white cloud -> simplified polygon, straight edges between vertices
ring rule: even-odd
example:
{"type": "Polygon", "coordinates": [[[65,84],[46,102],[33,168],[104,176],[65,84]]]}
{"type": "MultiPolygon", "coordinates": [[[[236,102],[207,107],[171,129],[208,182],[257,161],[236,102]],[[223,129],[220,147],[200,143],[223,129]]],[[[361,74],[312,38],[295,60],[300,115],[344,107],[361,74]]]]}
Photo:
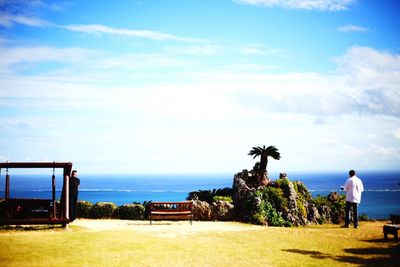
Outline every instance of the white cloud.
{"type": "Polygon", "coordinates": [[[338,31],[345,32],[368,32],[370,29],[366,27],[360,26],[349,24],[348,25],[344,25],[336,28],[338,31]]]}
{"type": "Polygon", "coordinates": [[[49,46],[36,46],[34,47],[14,47],[10,48],[0,47],[0,53],[2,56],[0,59],[0,65],[8,65],[20,63],[30,63],[51,61],[72,62],[80,62],[87,58],[91,54],[95,53],[91,50],[85,49],[72,47],[66,48],[57,48],[49,46]]]}
{"type": "Polygon", "coordinates": [[[0,26],[9,27],[13,26],[15,24],[20,24],[32,27],[49,27],[54,25],[50,22],[37,18],[30,17],[21,15],[12,15],[4,13],[0,13],[0,26]]]}
{"type": "Polygon", "coordinates": [[[245,55],[266,55],[269,53],[266,51],[262,50],[255,47],[245,47],[241,49],[241,53],[245,55]]]}
{"type": "MultiPolygon", "coordinates": [[[[363,47],[353,47],[335,61],[338,65],[338,70],[327,73],[308,72],[288,73],[276,73],[257,65],[197,66],[196,60],[185,60],[173,54],[159,54],[143,55],[129,54],[113,56],[105,52],[40,46],[28,47],[2,48],[1,53],[6,55],[0,66],[6,69],[24,62],[31,63],[56,60],[69,63],[64,71],[27,75],[22,75],[16,69],[12,74],[0,75],[0,105],[3,111],[9,110],[26,115],[18,119],[14,116],[5,116],[1,121],[4,143],[11,142],[31,158],[36,157],[22,147],[35,141],[51,140],[49,148],[37,148],[47,151],[61,143],[80,148],[83,154],[77,158],[70,154],[64,154],[79,162],[88,161],[94,155],[107,153],[115,163],[126,162],[130,167],[136,163],[140,171],[152,171],[151,167],[165,159],[158,169],[201,170],[204,165],[207,170],[229,170],[238,166],[251,167],[251,157],[248,165],[242,163],[249,147],[267,142],[278,146],[285,156],[285,161],[273,163],[272,168],[310,168],[310,162],[320,165],[347,168],[349,164],[358,164],[365,161],[365,168],[373,161],[378,165],[393,167],[397,159],[394,139],[384,135],[396,128],[393,134],[400,135],[399,130],[392,125],[399,125],[398,104],[396,99],[400,82],[398,55],[363,47]],[[211,155],[225,155],[230,161],[220,162],[210,162],[211,155]],[[156,150],[158,155],[137,155],[131,151],[145,151],[156,150]],[[369,91],[370,83],[379,86],[381,95],[369,91]],[[372,150],[382,156],[377,162],[369,155],[372,150]],[[195,154],[189,161],[186,156],[192,149],[195,154]],[[314,124],[316,120],[322,120],[325,125],[314,124]],[[177,162],[185,162],[185,167],[178,166],[177,162]],[[136,79],[138,74],[143,75],[143,79],[136,79]],[[378,136],[372,140],[371,135],[378,136]]],[[[15,152],[8,150],[0,153],[14,159],[15,152]]],[[[51,157],[43,152],[37,159],[51,157]]]]}
{"type": "Polygon", "coordinates": [[[167,47],[166,50],[168,53],[177,54],[198,55],[214,55],[220,53],[224,48],[217,45],[209,44],[199,44],[197,45],[192,45],[180,47],[167,47]]]}
{"type": "MultiPolygon", "coordinates": [[[[366,47],[352,47],[342,56],[335,59],[339,69],[329,74],[323,74],[314,72],[302,73],[269,73],[273,66],[239,64],[215,69],[208,67],[196,66],[196,62],[165,54],[153,54],[145,55],[125,54],[117,57],[96,51],[74,48],[44,47],[27,47],[1,48],[0,53],[6,55],[0,59],[0,72],[9,73],[13,70],[16,75],[19,67],[23,64],[51,61],[65,62],[73,65],[63,71],[34,76],[28,83],[35,84],[45,81],[59,83],[58,88],[68,88],[68,83],[89,83],[103,88],[118,84],[118,87],[129,88],[133,82],[136,88],[155,88],[149,97],[143,100],[145,107],[149,102],[158,103],[154,109],[165,107],[176,115],[186,109],[193,111],[185,114],[197,117],[202,113],[201,108],[196,108],[198,103],[207,103],[207,94],[211,94],[216,101],[230,102],[232,106],[240,105],[245,109],[270,113],[282,112],[289,113],[298,113],[314,116],[314,121],[325,121],[324,116],[334,116],[344,114],[383,115],[400,118],[400,56],[366,47]],[[179,80],[173,78],[170,74],[172,67],[179,80]],[[163,104],[165,100],[172,105],[163,104]],[[204,92],[201,96],[197,91],[204,92]],[[165,93],[170,94],[170,99],[165,93]]],[[[4,84],[12,80],[10,74],[3,82],[3,88],[16,88],[11,84],[4,84]]],[[[19,83],[23,81],[16,76],[15,80],[19,83]]],[[[220,110],[215,103],[216,112],[220,110]]]]}
{"type": "Polygon", "coordinates": [[[392,131],[394,137],[398,139],[400,139],[400,128],[397,128],[392,131]]]}
{"type": "Polygon", "coordinates": [[[0,26],[6,27],[10,27],[15,24],[19,24],[31,27],[56,27],[68,30],[68,31],[77,32],[95,35],[108,35],[115,36],[136,38],[140,38],[158,41],[174,41],[190,43],[206,43],[209,41],[202,39],[194,38],[177,36],[172,34],[156,31],[150,30],[139,30],[119,28],[115,28],[103,25],[98,24],[76,25],[57,25],[51,22],[37,18],[24,15],[14,15],[6,13],[0,13],[0,26]]]}
{"type": "Polygon", "coordinates": [[[400,117],[400,82],[400,55],[377,50],[367,47],[354,46],[350,49],[342,57],[334,59],[339,69],[339,74],[344,82],[342,90],[346,90],[347,94],[351,96],[357,101],[359,112],[364,112],[376,114],[385,114],[400,117]]]}
{"type": "Polygon", "coordinates": [[[166,33],[156,31],[146,30],[137,30],[118,28],[109,27],[104,25],[94,24],[88,25],[73,25],[59,26],[62,28],[69,30],[69,31],[80,32],[88,34],[95,34],[99,35],[104,34],[109,35],[148,39],[159,41],[177,41],[193,43],[205,42],[205,40],[198,39],[186,37],[182,37],[166,33]]]}
{"type": "Polygon", "coordinates": [[[239,49],[239,52],[244,55],[246,55],[253,56],[251,55],[262,56],[270,55],[277,56],[286,58],[290,58],[287,51],[282,50],[284,49],[276,48],[268,49],[263,47],[262,45],[256,45],[250,45],[244,46],[239,49]]]}
{"type": "Polygon", "coordinates": [[[388,147],[375,144],[370,144],[370,146],[369,146],[372,151],[379,155],[386,156],[394,156],[398,157],[400,154],[400,150],[392,147],[388,147]]]}
{"type": "Polygon", "coordinates": [[[352,0],[234,0],[235,2],[244,4],[261,6],[268,7],[281,7],[289,9],[293,9],[310,10],[334,11],[347,10],[351,4],[352,4],[356,1],[352,0]]]}

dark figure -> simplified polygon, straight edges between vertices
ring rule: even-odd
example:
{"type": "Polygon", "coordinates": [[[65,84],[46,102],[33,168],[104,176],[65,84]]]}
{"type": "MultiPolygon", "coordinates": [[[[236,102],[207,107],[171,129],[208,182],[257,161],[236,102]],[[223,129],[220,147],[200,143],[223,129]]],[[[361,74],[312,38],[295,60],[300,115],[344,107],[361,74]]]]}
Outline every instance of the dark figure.
{"type": "Polygon", "coordinates": [[[69,180],[69,195],[70,203],[69,208],[70,220],[72,221],[76,219],[77,215],[78,192],[78,189],[80,184],[80,180],[77,175],[77,171],[75,170],[73,170],[71,174],[71,176],[69,180]]]}
{"type": "Polygon", "coordinates": [[[350,170],[349,173],[350,178],[346,181],[346,183],[344,187],[344,191],[346,191],[346,195],[345,222],[344,228],[348,228],[350,224],[350,220],[351,210],[353,210],[353,215],[354,227],[358,229],[358,205],[361,201],[361,194],[364,190],[362,181],[356,176],[356,172],[354,170],[350,170]]]}

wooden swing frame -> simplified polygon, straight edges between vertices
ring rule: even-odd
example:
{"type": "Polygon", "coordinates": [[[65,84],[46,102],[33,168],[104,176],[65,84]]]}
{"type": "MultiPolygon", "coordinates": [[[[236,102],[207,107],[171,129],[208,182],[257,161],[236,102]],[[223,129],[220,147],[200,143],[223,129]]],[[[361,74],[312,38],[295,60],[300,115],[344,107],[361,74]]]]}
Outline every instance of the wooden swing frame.
{"type": "Polygon", "coordinates": [[[8,162],[4,163],[0,163],[0,174],[2,169],[25,168],[40,168],[63,169],[63,192],[60,199],[60,212],[57,211],[55,181],[55,175],[52,176],[52,199],[22,198],[10,198],[10,175],[5,175],[6,179],[5,184],[5,194],[4,199],[0,199],[5,207],[6,218],[0,217],[0,225],[21,225],[44,224],[61,224],[65,227],[70,222],[69,211],[69,178],[71,174],[72,167],[72,163],[68,162],[8,162]],[[40,216],[35,216],[35,212],[41,212],[40,216]],[[20,212],[24,209],[24,213],[20,212]]]}

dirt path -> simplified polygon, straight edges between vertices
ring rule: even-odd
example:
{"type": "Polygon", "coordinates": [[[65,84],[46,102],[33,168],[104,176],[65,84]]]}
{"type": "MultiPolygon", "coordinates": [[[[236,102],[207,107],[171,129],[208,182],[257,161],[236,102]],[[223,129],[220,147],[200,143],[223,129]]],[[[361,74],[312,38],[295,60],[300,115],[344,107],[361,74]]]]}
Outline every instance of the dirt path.
{"type": "Polygon", "coordinates": [[[107,219],[96,220],[90,219],[79,219],[70,224],[72,227],[76,226],[84,228],[90,231],[108,231],[123,230],[143,232],[154,233],[160,236],[167,237],[173,237],[200,233],[205,232],[238,231],[250,231],[259,230],[264,227],[259,226],[234,222],[226,222],[194,221],[192,226],[188,221],[154,221],[152,226],[148,221],[115,220],[107,219]]]}

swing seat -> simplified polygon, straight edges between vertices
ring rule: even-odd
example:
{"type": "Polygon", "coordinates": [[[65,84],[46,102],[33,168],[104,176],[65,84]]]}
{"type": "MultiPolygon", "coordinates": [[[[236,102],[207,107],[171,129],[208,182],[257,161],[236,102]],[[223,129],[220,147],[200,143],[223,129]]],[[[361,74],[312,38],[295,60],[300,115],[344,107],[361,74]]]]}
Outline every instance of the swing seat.
{"type": "Polygon", "coordinates": [[[15,198],[11,199],[5,200],[5,213],[8,218],[23,219],[38,219],[42,218],[42,219],[51,217],[52,199],[29,199],[15,198]]]}

